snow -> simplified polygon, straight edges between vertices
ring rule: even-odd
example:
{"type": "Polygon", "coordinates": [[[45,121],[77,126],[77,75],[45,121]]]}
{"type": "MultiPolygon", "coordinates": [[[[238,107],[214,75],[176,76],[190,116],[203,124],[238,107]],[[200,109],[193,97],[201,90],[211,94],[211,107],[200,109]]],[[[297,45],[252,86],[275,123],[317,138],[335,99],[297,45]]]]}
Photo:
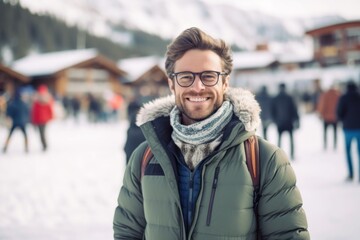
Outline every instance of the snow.
{"type": "MultiPolygon", "coordinates": [[[[90,124],[83,119],[78,125],[70,120],[55,120],[48,125],[49,148],[48,152],[42,152],[38,135],[32,126],[27,127],[30,140],[30,152],[26,154],[23,147],[23,139],[20,131],[15,132],[6,154],[0,153],[0,239],[9,240],[21,239],[38,240],[112,239],[112,220],[125,166],[125,155],[123,151],[128,123],[124,119],[117,123],[106,123],[90,124]]],[[[345,182],[346,173],[344,146],[342,133],[339,128],[337,151],[330,148],[325,152],[322,148],[322,124],[314,114],[302,116],[301,127],[295,134],[295,150],[296,160],[292,162],[298,181],[298,185],[302,194],[312,239],[323,240],[356,239],[360,228],[359,214],[360,188],[357,174],[355,182],[345,182]]],[[[274,126],[269,129],[269,141],[276,143],[277,139],[274,126]]],[[[3,145],[7,133],[7,129],[0,127],[0,141],[3,145]]],[[[286,134],[283,138],[283,149],[289,153],[288,137],[286,134]]],[[[354,169],[358,169],[358,160],[356,156],[354,169]]],[[[333,132],[329,132],[330,140],[333,132]]],[[[328,146],[332,147],[332,140],[328,146]]]]}
{"type": "Polygon", "coordinates": [[[268,66],[272,63],[276,61],[275,55],[270,52],[266,51],[248,51],[244,52],[235,52],[233,55],[233,61],[234,69],[238,69],[257,68],[263,68],[268,66]]]}
{"type": "Polygon", "coordinates": [[[131,81],[133,81],[137,79],[152,68],[156,66],[160,67],[165,73],[165,70],[163,66],[165,66],[165,59],[157,56],[147,56],[143,57],[138,57],[123,59],[119,60],[117,64],[120,69],[126,69],[128,76],[131,81]]]}
{"type": "MultiPolygon", "coordinates": [[[[51,15],[63,20],[69,25],[75,25],[97,36],[106,37],[126,45],[131,37],[118,28],[119,24],[126,28],[137,29],[160,36],[166,39],[173,38],[189,27],[199,27],[214,37],[223,39],[245,49],[254,49],[256,44],[265,40],[286,43],[279,39],[292,41],[302,37],[304,30],[303,21],[311,22],[314,20],[283,19],[277,14],[265,14],[258,10],[243,10],[236,5],[237,0],[232,4],[212,4],[207,1],[181,0],[166,1],[160,0],[134,0],[130,1],[124,0],[54,0],[50,1],[44,0],[20,0],[21,5],[34,13],[51,15]]],[[[326,22],[335,22],[327,18],[326,22]]]]}
{"type": "Polygon", "coordinates": [[[25,57],[14,62],[12,68],[17,71],[27,76],[37,76],[54,74],[55,73],[66,68],[82,62],[93,58],[97,56],[98,54],[96,49],[82,49],[78,50],[70,50],[40,54],[36,54],[25,57]]]}

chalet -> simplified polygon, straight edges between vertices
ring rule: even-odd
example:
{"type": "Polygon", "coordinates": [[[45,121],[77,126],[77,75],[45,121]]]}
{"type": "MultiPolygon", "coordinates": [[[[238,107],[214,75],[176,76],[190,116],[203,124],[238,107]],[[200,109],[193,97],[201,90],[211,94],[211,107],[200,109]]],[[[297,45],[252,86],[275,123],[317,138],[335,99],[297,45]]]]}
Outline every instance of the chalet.
{"type": "Polygon", "coordinates": [[[93,94],[103,94],[109,90],[122,95],[122,91],[120,79],[126,74],[124,70],[119,69],[116,63],[102,56],[94,49],[83,49],[81,50],[71,50],[34,55],[30,55],[14,62],[13,68],[31,79],[31,83],[35,88],[42,84],[47,85],[52,93],[61,98],[66,95],[92,93],[93,94]]]}
{"type": "Polygon", "coordinates": [[[6,93],[10,95],[13,93],[16,88],[23,86],[29,83],[30,79],[26,76],[12,69],[1,64],[0,65],[0,95],[6,93]]]}
{"type": "Polygon", "coordinates": [[[146,101],[162,96],[170,94],[170,91],[168,86],[167,77],[164,67],[164,59],[154,56],[146,56],[148,57],[143,57],[124,59],[119,61],[118,64],[119,68],[126,69],[127,74],[123,82],[123,87],[127,90],[123,92],[125,92],[129,95],[125,97],[132,97],[141,98],[142,101],[146,101]]]}
{"type": "Polygon", "coordinates": [[[290,89],[301,87],[299,90],[304,90],[310,82],[318,78],[321,74],[318,68],[311,67],[313,64],[313,58],[311,51],[291,52],[286,52],[279,55],[269,51],[249,51],[247,52],[238,52],[233,54],[233,72],[231,76],[231,85],[238,87],[243,87],[251,90],[255,92],[263,85],[267,85],[270,91],[277,92],[277,86],[279,82],[284,82],[288,85],[290,89]]]}
{"type": "Polygon", "coordinates": [[[231,75],[231,82],[232,86],[239,87],[239,86],[247,88],[252,89],[258,88],[262,83],[268,81],[268,79],[279,65],[275,55],[268,51],[249,51],[245,52],[237,52],[233,54],[233,72],[231,75]]]}
{"type": "Polygon", "coordinates": [[[309,30],[305,33],[312,37],[314,44],[314,57],[316,61],[320,63],[323,67],[335,65],[346,65],[350,64],[359,65],[360,63],[360,20],[356,20],[329,25],[314,29],[309,30]]]}
{"type": "Polygon", "coordinates": [[[330,25],[310,30],[305,33],[307,37],[311,37],[313,42],[312,47],[308,46],[304,48],[299,45],[291,46],[293,45],[285,46],[285,50],[274,52],[269,51],[267,47],[254,51],[234,53],[233,57],[234,61],[234,68],[231,80],[232,85],[247,88],[255,92],[261,85],[267,85],[270,91],[276,91],[276,87],[279,82],[285,82],[291,90],[301,91],[307,91],[312,89],[314,82],[320,81],[323,88],[327,88],[334,83],[342,84],[350,80],[360,83],[360,21],[350,21],[346,22],[330,25]]]}

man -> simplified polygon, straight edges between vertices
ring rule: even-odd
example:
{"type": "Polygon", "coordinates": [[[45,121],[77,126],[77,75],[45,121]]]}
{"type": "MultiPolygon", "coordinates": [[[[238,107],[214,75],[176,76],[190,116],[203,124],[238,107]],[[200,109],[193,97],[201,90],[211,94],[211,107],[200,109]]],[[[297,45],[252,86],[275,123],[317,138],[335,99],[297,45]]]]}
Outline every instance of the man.
{"type": "Polygon", "coordinates": [[[271,111],[270,113],[271,108],[271,104],[272,98],[269,94],[267,88],[267,86],[262,86],[260,89],[260,90],[256,95],[255,97],[259,104],[260,104],[261,110],[260,116],[262,125],[262,129],[263,137],[264,139],[268,139],[267,136],[267,130],[272,121],[271,118],[271,111]]]}
{"type": "Polygon", "coordinates": [[[24,140],[25,152],[28,152],[28,140],[26,128],[26,125],[29,121],[29,109],[27,105],[22,98],[21,91],[18,87],[15,92],[14,95],[9,102],[7,107],[6,114],[11,120],[12,124],[11,128],[10,128],[8,136],[4,145],[3,150],[4,154],[7,151],[10,140],[13,133],[16,128],[19,128],[22,132],[24,136],[24,140]]]}
{"type": "Polygon", "coordinates": [[[284,132],[288,132],[290,140],[290,156],[293,161],[295,157],[294,142],[293,133],[294,129],[299,128],[299,117],[297,107],[294,100],[292,96],[289,95],[286,91],[286,85],[283,83],[279,83],[279,91],[278,95],[274,97],[271,106],[271,112],[272,118],[277,127],[278,135],[278,145],[281,146],[281,137],[284,132]]]}
{"type": "MultiPolygon", "coordinates": [[[[358,90],[357,85],[353,82],[349,82],[347,85],[347,90],[345,94],[340,97],[337,108],[337,117],[342,123],[345,139],[346,156],[348,169],[348,175],[347,180],[352,182],[354,175],[353,164],[352,160],[351,149],[351,144],[354,139],[357,141],[357,147],[358,157],[360,160],[360,116],[359,112],[360,106],[360,94],[358,90]]],[[[360,172],[360,166],[359,169],[360,172]]]]}
{"type": "Polygon", "coordinates": [[[134,151],[127,166],[115,213],[113,225],[115,239],[180,240],[191,239],[195,240],[230,239],[257,239],[257,230],[263,239],[309,239],[305,214],[302,208],[302,202],[293,171],[283,151],[259,138],[261,174],[260,195],[258,206],[258,219],[255,218],[252,179],[247,168],[243,142],[254,134],[260,122],[258,105],[251,93],[240,89],[232,89],[228,87],[230,74],[232,69],[232,59],[230,49],[223,41],[214,39],[197,28],[191,28],[186,30],[168,46],[165,66],[169,78],[168,82],[173,95],[168,97],[158,99],[145,105],[140,111],[137,117],[137,123],[142,129],[147,140],[134,151]],[[145,170],[145,175],[141,178],[141,166],[144,152],[148,144],[153,154],[145,170]]]}
{"type": "Polygon", "coordinates": [[[127,112],[128,116],[129,126],[127,130],[127,136],[124,148],[124,151],[126,155],[126,164],[128,164],[131,155],[135,148],[136,149],[144,140],[145,142],[145,138],[141,130],[136,124],[136,116],[138,112],[141,107],[142,106],[140,102],[134,98],[129,103],[127,108],[127,112]]]}
{"type": "Polygon", "coordinates": [[[333,148],[336,149],[337,145],[337,126],[338,122],[336,114],[336,109],[338,101],[340,97],[340,91],[336,89],[336,85],[332,85],[330,88],[321,94],[318,103],[317,107],[317,111],[320,117],[323,121],[323,146],[325,151],[327,148],[327,129],[330,125],[333,129],[333,135],[334,139],[333,144],[333,148]]]}

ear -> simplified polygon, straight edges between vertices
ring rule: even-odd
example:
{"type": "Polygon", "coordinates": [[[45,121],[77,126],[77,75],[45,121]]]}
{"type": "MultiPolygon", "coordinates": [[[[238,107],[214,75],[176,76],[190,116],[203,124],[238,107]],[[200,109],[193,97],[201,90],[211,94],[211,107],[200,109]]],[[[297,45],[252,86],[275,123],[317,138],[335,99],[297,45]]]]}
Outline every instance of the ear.
{"type": "Polygon", "coordinates": [[[224,93],[228,88],[229,86],[230,76],[229,75],[225,77],[227,78],[224,79],[223,86],[222,85],[223,88],[224,93]]]}
{"type": "Polygon", "coordinates": [[[174,81],[172,79],[168,78],[168,83],[170,91],[174,94],[175,94],[175,90],[174,81]]]}

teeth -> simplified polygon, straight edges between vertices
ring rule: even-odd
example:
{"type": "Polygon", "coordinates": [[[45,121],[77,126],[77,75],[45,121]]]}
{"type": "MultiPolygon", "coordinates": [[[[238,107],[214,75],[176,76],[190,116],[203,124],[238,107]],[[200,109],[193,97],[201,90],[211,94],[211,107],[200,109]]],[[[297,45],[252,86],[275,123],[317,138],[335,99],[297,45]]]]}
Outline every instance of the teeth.
{"type": "Polygon", "coordinates": [[[195,102],[199,102],[206,101],[206,98],[189,98],[189,100],[195,102]]]}

